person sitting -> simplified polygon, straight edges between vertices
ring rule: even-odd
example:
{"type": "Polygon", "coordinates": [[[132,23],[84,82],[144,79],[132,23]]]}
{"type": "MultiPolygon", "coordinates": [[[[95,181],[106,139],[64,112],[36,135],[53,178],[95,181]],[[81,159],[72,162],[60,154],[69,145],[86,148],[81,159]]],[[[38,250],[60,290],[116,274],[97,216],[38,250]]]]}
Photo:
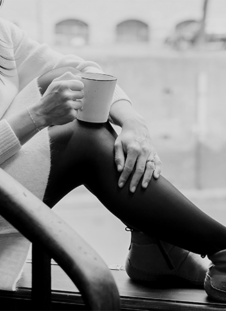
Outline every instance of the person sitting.
{"type": "MultiPolygon", "coordinates": [[[[129,98],[117,84],[109,114],[109,120],[122,128],[118,136],[110,123],[93,123],[83,122],[76,119],[77,112],[81,107],[81,100],[84,96],[83,85],[78,76],[68,69],[72,67],[81,72],[102,72],[101,67],[94,62],[84,60],[74,55],[62,55],[52,50],[46,44],[42,45],[31,39],[19,28],[6,20],[0,19],[1,56],[0,60],[1,74],[0,94],[1,98],[0,109],[0,158],[1,168],[10,174],[51,208],[72,190],[82,184],[96,196],[109,211],[132,229],[132,246],[128,260],[130,267],[126,270],[135,280],[145,278],[152,270],[145,258],[152,255],[153,243],[146,236],[178,246],[176,259],[168,253],[165,257],[177,271],[177,276],[186,279],[188,274],[183,271],[189,269],[190,281],[204,283],[207,294],[216,300],[226,301],[226,291],[224,285],[226,277],[226,228],[204,213],[185,197],[168,181],[161,174],[161,161],[153,145],[149,131],[145,121],[134,109],[129,98]],[[62,72],[50,81],[45,92],[43,82],[52,70],[59,73],[60,68],[62,72]],[[204,272],[208,269],[198,254],[207,256],[213,262],[204,279],[204,272]],[[184,256],[185,249],[191,252],[189,256],[184,256]]],[[[29,243],[25,239],[19,244],[15,243],[11,246],[21,252],[22,248],[28,251],[29,243]]],[[[22,256],[13,263],[22,267],[26,257],[22,256]]],[[[1,224],[8,230],[15,230],[1,218],[1,224]]],[[[162,244],[158,242],[158,250],[162,244]]],[[[3,245],[0,252],[4,251],[3,245]]]]}

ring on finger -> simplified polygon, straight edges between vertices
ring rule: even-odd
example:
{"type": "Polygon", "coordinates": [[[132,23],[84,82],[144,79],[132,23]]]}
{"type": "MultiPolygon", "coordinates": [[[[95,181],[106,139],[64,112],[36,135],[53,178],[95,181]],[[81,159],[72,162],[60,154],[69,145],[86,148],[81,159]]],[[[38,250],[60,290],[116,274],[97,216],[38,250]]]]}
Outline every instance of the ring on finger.
{"type": "Polygon", "coordinates": [[[151,163],[152,168],[155,169],[155,163],[154,159],[148,159],[146,163],[146,165],[149,163],[151,163]]]}

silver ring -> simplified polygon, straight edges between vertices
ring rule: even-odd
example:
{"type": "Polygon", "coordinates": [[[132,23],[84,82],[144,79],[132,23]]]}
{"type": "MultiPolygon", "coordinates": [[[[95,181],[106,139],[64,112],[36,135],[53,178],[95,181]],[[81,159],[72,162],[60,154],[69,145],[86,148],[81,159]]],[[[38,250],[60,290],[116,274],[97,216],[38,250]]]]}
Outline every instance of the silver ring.
{"type": "Polygon", "coordinates": [[[153,158],[152,160],[150,159],[146,161],[146,165],[148,162],[152,163],[153,170],[155,167],[155,163],[153,158]]]}

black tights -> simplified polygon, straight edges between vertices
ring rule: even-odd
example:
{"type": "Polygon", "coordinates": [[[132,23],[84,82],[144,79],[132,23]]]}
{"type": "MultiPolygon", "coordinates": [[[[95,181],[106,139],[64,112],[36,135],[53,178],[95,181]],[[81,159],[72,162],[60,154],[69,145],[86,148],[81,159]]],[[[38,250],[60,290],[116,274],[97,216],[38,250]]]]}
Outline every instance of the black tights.
{"type": "Polygon", "coordinates": [[[157,180],[152,179],[147,189],[143,190],[140,184],[133,195],[129,190],[129,180],[121,190],[117,185],[119,177],[114,160],[114,142],[117,135],[109,124],[92,124],[79,121],[75,121],[66,125],[51,127],[49,130],[51,142],[51,169],[48,184],[44,198],[44,202],[51,207],[77,186],[83,185],[89,189],[111,212],[123,222],[139,230],[173,244],[203,255],[210,254],[226,248],[226,228],[200,210],[184,196],[162,176],[157,180]]]}

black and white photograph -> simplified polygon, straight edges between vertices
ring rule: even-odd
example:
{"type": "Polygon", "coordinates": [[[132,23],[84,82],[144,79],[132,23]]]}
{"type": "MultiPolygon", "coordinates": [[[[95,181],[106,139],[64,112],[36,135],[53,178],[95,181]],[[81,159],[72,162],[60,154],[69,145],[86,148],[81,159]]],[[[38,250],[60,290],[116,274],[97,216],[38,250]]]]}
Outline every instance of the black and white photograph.
{"type": "Polygon", "coordinates": [[[0,310],[128,310],[133,311],[150,310],[207,310],[214,311],[226,309],[226,0],[0,0],[0,310]]]}

